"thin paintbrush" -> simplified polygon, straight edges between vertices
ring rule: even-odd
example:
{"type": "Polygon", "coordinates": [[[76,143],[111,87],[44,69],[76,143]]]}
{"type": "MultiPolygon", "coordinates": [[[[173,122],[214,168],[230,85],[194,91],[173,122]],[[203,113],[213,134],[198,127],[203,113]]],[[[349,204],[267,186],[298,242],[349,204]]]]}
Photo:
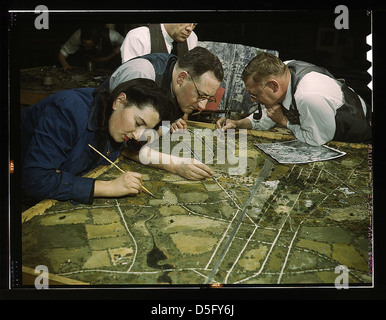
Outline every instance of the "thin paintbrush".
{"type": "MultiPolygon", "coordinates": [[[[126,172],[119,167],[113,162],[105,156],[95,148],[89,144],[87,145],[91,148],[101,156],[123,173],[125,173],[126,172]]],[[[156,198],[148,189],[143,186],[141,186],[143,190],[147,192],[150,195],[155,198],[156,198]]]]}

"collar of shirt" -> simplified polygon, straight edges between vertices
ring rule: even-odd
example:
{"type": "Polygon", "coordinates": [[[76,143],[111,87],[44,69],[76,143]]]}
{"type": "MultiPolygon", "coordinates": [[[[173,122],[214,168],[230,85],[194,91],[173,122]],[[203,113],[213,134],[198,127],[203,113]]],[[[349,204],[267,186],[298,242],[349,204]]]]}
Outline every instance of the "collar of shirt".
{"type": "Polygon", "coordinates": [[[292,80],[290,76],[290,79],[287,90],[284,100],[280,103],[288,110],[289,110],[292,102],[292,98],[291,85],[292,80]]]}
{"type": "Polygon", "coordinates": [[[166,45],[169,52],[172,50],[172,44],[174,40],[171,37],[166,30],[163,23],[162,25],[161,23],[161,30],[165,40],[166,41],[166,45]]]}

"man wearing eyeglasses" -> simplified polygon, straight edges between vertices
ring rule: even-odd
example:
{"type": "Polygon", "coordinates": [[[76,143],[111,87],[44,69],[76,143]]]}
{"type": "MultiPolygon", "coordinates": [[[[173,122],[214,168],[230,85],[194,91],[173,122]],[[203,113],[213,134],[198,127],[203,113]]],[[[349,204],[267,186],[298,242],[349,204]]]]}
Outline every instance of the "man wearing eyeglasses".
{"type": "Polygon", "coordinates": [[[251,100],[265,106],[258,113],[252,114],[248,117],[237,121],[222,118],[216,123],[219,129],[226,122],[223,130],[231,128],[241,128],[263,130],[267,130],[277,124],[289,128],[296,138],[311,145],[321,145],[333,140],[347,142],[357,142],[370,143],[372,135],[371,122],[371,109],[360,96],[345,84],[344,80],[335,79],[333,75],[325,69],[305,62],[295,60],[283,62],[275,56],[264,52],[251,60],[244,70],[242,76],[247,91],[251,96],[251,100]]]}
{"type": "MultiPolygon", "coordinates": [[[[157,84],[171,91],[171,94],[174,99],[176,113],[174,117],[177,121],[171,125],[170,131],[172,134],[175,130],[187,128],[187,123],[181,118],[185,115],[188,115],[195,111],[200,111],[205,109],[207,103],[215,100],[214,96],[222,81],[224,76],[223,68],[220,60],[208,50],[202,47],[195,47],[180,58],[172,54],[160,53],[154,53],[131,59],[120,66],[102,86],[109,86],[110,92],[121,83],[136,78],[146,78],[154,80],[157,84]]],[[[189,164],[183,163],[179,165],[174,165],[172,160],[170,165],[163,165],[155,166],[180,175],[188,179],[198,180],[209,177],[213,172],[209,167],[192,159],[192,163],[189,164]]],[[[134,160],[138,161],[139,158],[137,154],[126,154],[126,156],[134,160]]]]}
{"type": "MultiPolygon", "coordinates": [[[[215,102],[216,98],[214,96],[222,80],[223,76],[222,66],[220,61],[216,59],[212,60],[218,65],[213,70],[209,70],[201,74],[204,69],[200,70],[203,66],[198,62],[202,59],[198,55],[194,54],[190,54],[179,60],[173,73],[173,90],[178,104],[183,114],[178,120],[171,125],[171,133],[172,133],[180,129],[186,129],[187,127],[185,120],[183,120],[182,116],[188,115],[196,111],[200,111],[204,110],[208,102],[215,102]]],[[[197,50],[209,56],[213,54],[210,53],[206,50],[197,50]]]]}
{"type": "Polygon", "coordinates": [[[172,54],[158,53],[150,54],[132,59],[123,64],[113,73],[109,79],[110,92],[118,85],[123,82],[135,78],[146,78],[154,80],[157,84],[169,89],[176,102],[176,121],[171,128],[171,133],[178,129],[187,129],[186,122],[181,118],[185,115],[188,115],[197,110],[198,111],[205,109],[206,104],[215,100],[214,96],[224,76],[222,65],[219,59],[205,48],[201,47],[197,47],[187,52],[181,59],[172,54]]]}

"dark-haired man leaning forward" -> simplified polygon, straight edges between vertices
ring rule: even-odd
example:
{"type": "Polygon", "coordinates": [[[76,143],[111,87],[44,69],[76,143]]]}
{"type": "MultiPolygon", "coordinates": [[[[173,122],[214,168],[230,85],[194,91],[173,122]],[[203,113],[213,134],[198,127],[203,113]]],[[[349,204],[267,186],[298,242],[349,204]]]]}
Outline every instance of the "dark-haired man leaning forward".
{"type": "Polygon", "coordinates": [[[294,60],[283,62],[274,55],[267,53],[261,53],[249,62],[242,74],[242,79],[248,92],[251,96],[252,101],[256,101],[265,106],[255,113],[246,118],[236,121],[222,118],[216,123],[219,129],[226,120],[225,130],[232,128],[241,128],[263,130],[268,130],[276,124],[289,128],[296,138],[311,145],[322,145],[332,140],[348,142],[357,142],[370,143],[372,138],[371,119],[371,109],[360,96],[347,86],[344,80],[336,79],[330,72],[325,69],[306,62],[294,60]]]}
{"type": "MultiPolygon", "coordinates": [[[[222,65],[219,59],[205,48],[200,47],[196,47],[189,51],[181,58],[171,54],[161,53],[154,53],[131,59],[120,66],[112,75],[104,85],[108,85],[111,91],[121,83],[134,78],[146,78],[154,80],[159,85],[170,90],[175,103],[176,113],[175,120],[178,120],[171,126],[171,132],[177,129],[182,129],[187,128],[185,121],[181,117],[185,114],[190,114],[196,110],[203,110],[208,102],[215,100],[214,96],[224,76],[222,65]]],[[[213,174],[212,170],[203,163],[191,159],[191,163],[181,163],[176,165],[172,158],[169,164],[161,163],[158,165],[152,165],[178,174],[186,178],[196,180],[206,178],[213,174]]],[[[132,159],[138,161],[140,157],[136,154],[125,154],[132,159]]]]}

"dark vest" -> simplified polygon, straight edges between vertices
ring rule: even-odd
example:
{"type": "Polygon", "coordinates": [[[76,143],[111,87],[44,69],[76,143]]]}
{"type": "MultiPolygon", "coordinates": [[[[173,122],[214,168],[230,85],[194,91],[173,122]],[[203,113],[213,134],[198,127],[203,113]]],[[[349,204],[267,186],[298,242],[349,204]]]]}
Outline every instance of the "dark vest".
{"type": "MultiPolygon", "coordinates": [[[[155,81],[157,85],[171,91],[172,75],[174,67],[178,59],[175,55],[164,53],[152,53],[146,55],[133,58],[127,61],[123,65],[127,63],[132,60],[140,58],[148,60],[153,66],[155,71],[155,81]]],[[[177,99],[173,99],[175,109],[174,113],[175,119],[172,119],[172,121],[181,118],[184,114],[178,104],[176,100],[177,99]]],[[[133,150],[139,150],[143,143],[138,143],[133,140],[131,140],[125,143],[133,150]]],[[[98,90],[104,90],[109,88],[110,76],[98,87],[98,90]]],[[[98,150],[102,149],[101,146],[98,150]]]]}
{"type": "MultiPolygon", "coordinates": [[[[113,48],[110,38],[109,33],[110,32],[108,28],[104,28],[99,31],[99,35],[96,39],[92,39],[96,45],[96,48],[88,52],[86,51],[84,52],[90,54],[88,55],[99,56],[106,56],[110,54],[113,48]]],[[[81,38],[83,41],[82,33],[81,31],[81,38]]],[[[80,50],[84,50],[82,45],[80,50]]]]}
{"type": "MultiPolygon", "coordinates": [[[[79,50],[80,56],[78,59],[80,59],[79,63],[84,64],[87,60],[92,60],[99,57],[105,57],[109,56],[112,52],[113,48],[114,48],[111,42],[110,35],[110,29],[106,28],[99,30],[99,33],[96,38],[92,39],[95,42],[96,46],[95,48],[89,51],[84,50],[82,45],[79,50]]],[[[121,65],[121,59],[120,55],[115,55],[107,61],[97,63],[98,66],[106,69],[113,70],[121,65]]]]}
{"type": "Polygon", "coordinates": [[[160,86],[166,89],[171,90],[172,76],[173,70],[176,63],[178,59],[177,56],[166,53],[151,53],[146,55],[134,58],[131,60],[139,58],[148,60],[152,64],[154,68],[156,77],[155,78],[155,82],[160,86]]]}
{"type": "MultiPolygon", "coordinates": [[[[140,57],[132,58],[134,59],[139,58],[148,60],[153,66],[155,71],[155,81],[157,85],[171,91],[171,95],[174,96],[172,90],[172,76],[174,67],[178,59],[175,55],[164,53],[152,53],[140,57]]],[[[175,111],[175,121],[184,115],[184,114],[179,106],[175,96],[173,100],[174,101],[175,111]]]]}
{"type": "MultiPolygon", "coordinates": [[[[174,55],[163,53],[152,53],[146,55],[133,58],[125,62],[123,66],[130,61],[139,58],[148,60],[153,66],[155,71],[155,81],[157,85],[171,91],[172,77],[173,70],[178,58],[174,55]]],[[[100,90],[109,89],[111,75],[97,88],[100,90]]],[[[184,114],[177,103],[176,99],[174,99],[176,110],[175,112],[176,116],[175,120],[183,116],[184,114]]],[[[171,92],[172,96],[174,94],[171,92]]]]}
{"type": "Polygon", "coordinates": [[[106,56],[110,54],[113,48],[109,35],[110,31],[108,28],[106,28],[101,31],[100,42],[99,48],[101,56],[106,56]]]}
{"type": "MultiPolygon", "coordinates": [[[[155,78],[155,82],[160,86],[166,89],[171,90],[172,75],[174,67],[178,59],[175,55],[168,54],[164,53],[160,53],[152,54],[153,53],[142,56],[135,57],[127,61],[117,68],[117,69],[123,66],[130,61],[135,59],[139,59],[139,58],[148,60],[152,64],[154,68],[156,77],[155,78]]],[[[109,88],[109,86],[111,75],[100,85],[99,89],[109,88]]],[[[116,70],[112,73],[113,75],[116,70]]]]}
{"type": "MultiPolygon", "coordinates": [[[[151,53],[168,53],[168,52],[165,41],[164,36],[163,36],[160,24],[150,24],[148,27],[150,32],[151,48],[151,53]]],[[[178,42],[177,45],[177,50],[178,56],[179,58],[183,56],[184,54],[188,52],[187,40],[183,42],[178,42]]]]}
{"type": "Polygon", "coordinates": [[[371,108],[367,105],[367,114],[365,117],[363,110],[362,105],[358,96],[351,88],[349,88],[343,79],[336,79],[329,71],[324,68],[316,66],[312,64],[301,61],[292,61],[286,65],[289,67],[291,75],[291,85],[292,101],[289,112],[283,107],[284,114],[286,115],[289,122],[293,124],[299,124],[299,115],[294,95],[301,79],[310,72],[314,71],[328,76],[338,81],[342,91],[344,103],[336,112],[335,120],[336,124],[336,131],[333,140],[347,142],[359,142],[370,143],[372,138],[372,129],[370,125],[371,117],[371,108]]]}

